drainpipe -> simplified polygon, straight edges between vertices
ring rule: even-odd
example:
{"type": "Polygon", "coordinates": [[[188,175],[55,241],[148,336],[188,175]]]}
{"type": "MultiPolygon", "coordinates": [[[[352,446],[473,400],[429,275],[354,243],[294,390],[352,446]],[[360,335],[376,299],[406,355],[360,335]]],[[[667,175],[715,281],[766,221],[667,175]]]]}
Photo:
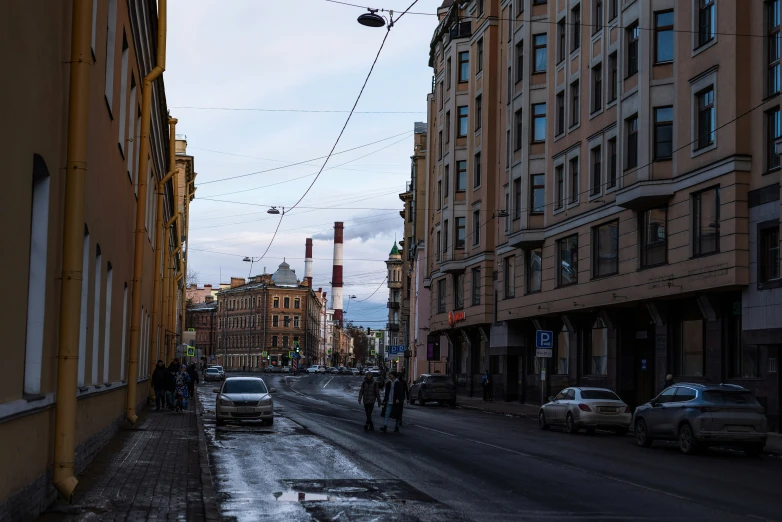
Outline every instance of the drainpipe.
{"type": "MultiPolygon", "coordinates": [[[[169,117],[169,140],[170,144],[169,171],[164,178],[157,183],[156,194],[156,215],[155,228],[156,232],[155,243],[155,263],[154,268],[152,325],[155,329],[150,346],[149,359],[151,376],[156,364],[156,359],[159,349],[159,331],[160,299],[158,295],[161,290],[160,272],[162,259],[163,239],[170,224],[162,226],[164,215],[164,194],[165,184],[174,177],[176,172],[174,159],[175,151],[175,134],[177,119],[169,117]]],[[[150,400],[154,401],[155,397],[154,387],[150,386],[149,394],[150,400]]],[[[160,358],[164,358],[162,352],[160,358]]],[[[177,218],[173,217],[171,222],[177,218]]]]}
{"type": "Polygon", "coordinates": [[[59,338],[55,419],[55,436],[53,462],[53,485],[68,503],[78,482],[74,475],[75,431],[77,403],[78,352],[80,329],[80,317],[85,209],[85,193],[88,152],[88,127],[90,72],[92,67],[91,40],[92,2],[88,0],[74,0],[72,16],[68,120],[66,178],[63,232],[63,262],[60,282],[61,290],[59,317],[59,338]]]}
{"type": "Polygon", "coordinates": [[[167,0],[158,0],[157,64],[143,80],[141,129],[138,164],[138,195],[136,207],[134,258],[134,268],[132,288],[131,317],[131,326],[126,407],[126,418],[134,425],[136,421],[137,383],[139,370],[138,363],[140,347],[141,306],[143,282],[143,264],[146,206],[146,200],[147,172],[149,160],[151,117],[152,82],[162,75],[165,69],[166,49],[167,0]]]}
{"type": "Polygon", "coordinates": [[[165,237],[163,249],[163,274],[162,276],[163,282],[161,290],[162,298],[162,305],[159,312],[161,317],[162,342],[163,346],[161,351],[162,357],[166,364],[172,362],[169,353],[167,339],[169,324],[169,312],[170,286],[171,270],[169,267],[171,263],[170,244],[169,239],[171,227],[178,218],[178,214],[175,214],[163,227],[163,233],[165,237]]]}
{"type": "MultiPolygon", "coordinates": [[[[182,222],[182,234],[185,235],[188,245],[188,250],[184,252],[180,257],[181,260],[182,272],[185,276],[182,289],[181,316],[180,334],[182,339],[185,329],[186,307],[187,302],[186,293],[188,281],[186,277],[187,269],[187,256],[183,254],[189,253],[189,203],[191,195],[190,190],[190,182],[187,178],[187,171],[184,172],[185,181],[184,209],[182,222]]],[[[193,173],[193,183],[195,178],[195,173],[193,173]]]]}
{"type": "MultiPolygon", "coordinates": [[[[171,273],[169,277],[169,297],[167,314],[169,318],[169,328],[172,335],[169,347],[169,360],[173,360],[175,356],[176,338],[176,284],[179,278],[175,273],[176,269],[176,261],[175,256],[181,252],[181,243],[171,254],[171,273]]],[[[178,225],[175,229],[175,235],[179,236],[178,225]]],[[[178,214],[177,225],[181,219],[181,213],[178,214]]]]}

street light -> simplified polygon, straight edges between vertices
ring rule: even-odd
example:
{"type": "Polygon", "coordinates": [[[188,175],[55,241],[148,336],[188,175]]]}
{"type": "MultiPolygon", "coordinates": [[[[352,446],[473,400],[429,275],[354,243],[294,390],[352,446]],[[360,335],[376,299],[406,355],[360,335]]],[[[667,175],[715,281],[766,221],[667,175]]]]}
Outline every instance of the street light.
{"type": "MultiPolygon", "coordinates": [[[[276,207],[272,206],[268,211],[267,209],[267,214],[278,215],[280,214],[280,209],[279,211],[276,207]]],[[[284,207],[283,209],[283,214],[284,212],[284,207]]]]}
{"type": "MultiPolygon", "coordinates": [[[[369,27],[377,28],[385,26],[387,21],[383,16],[377,14],[378,9],[368,9],[368,13],[365,13],[359,16],[357,20],[360,24],[369,27]]],[[[393,17],[393,11],[389,11],[391,17],[393,17]]]]}

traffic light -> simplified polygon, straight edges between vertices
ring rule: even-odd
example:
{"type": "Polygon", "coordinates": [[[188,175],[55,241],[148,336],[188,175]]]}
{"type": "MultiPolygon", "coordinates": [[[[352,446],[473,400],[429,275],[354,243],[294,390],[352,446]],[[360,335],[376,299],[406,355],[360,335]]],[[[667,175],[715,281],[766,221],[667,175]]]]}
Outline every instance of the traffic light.
{"type": "Polygon", "coordinates": [[[372,330],[371,332],[371,328],[367,328],[367,336],[371,336],[372,330]]]}
{"type": "Polygon", "coordinates": [[[300,347],[298,342],[295,342],[294,345],[294,349],[296,353],[299,353],[300,351],[300,347]]]}

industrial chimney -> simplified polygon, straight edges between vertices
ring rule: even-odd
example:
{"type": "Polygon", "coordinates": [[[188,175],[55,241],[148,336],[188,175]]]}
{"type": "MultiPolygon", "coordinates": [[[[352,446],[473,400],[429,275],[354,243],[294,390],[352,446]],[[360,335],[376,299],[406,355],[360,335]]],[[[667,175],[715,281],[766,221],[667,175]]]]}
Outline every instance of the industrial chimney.
{"type": "Polygon", "coordinates": [[[305,247],[305,278],[308,282],[309,288],[312,288],[313,279],[312,270],[312,255],[313,243],[312,238],[306,238],[305,247]]]}
{"type": "Polygon", "coordinates": [[[343,327],[343,296],[342,292],[343,282],[343,222],[335,222],[334,229],[334,250],[333,261],[332,284],[332,307],[334,310],[334,320],[338,322],[339,326],[343,327]]]}

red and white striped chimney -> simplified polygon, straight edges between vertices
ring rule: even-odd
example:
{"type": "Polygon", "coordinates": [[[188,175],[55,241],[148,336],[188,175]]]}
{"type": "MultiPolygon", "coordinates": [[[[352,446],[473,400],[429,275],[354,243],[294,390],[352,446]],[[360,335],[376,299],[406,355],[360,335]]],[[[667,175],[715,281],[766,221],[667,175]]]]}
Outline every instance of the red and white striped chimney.
{"type": "Polygon", "coordinates": [[[306,238],[305,247],[305,277],[308,282],[309,288],[312,288],[313,280],[312,266],[313,246],[313,242],[312,238],[306,238]]]}
{"type": "Polygon", "coordinates": [[[340,328],[343,324],[343,296],[342,292],[343,282],[343,222],[335,222],[334,227],[334,248],[333,261],[332,284],[332,307],[334,310],[334,320],[338,322],[340,328]]]}

